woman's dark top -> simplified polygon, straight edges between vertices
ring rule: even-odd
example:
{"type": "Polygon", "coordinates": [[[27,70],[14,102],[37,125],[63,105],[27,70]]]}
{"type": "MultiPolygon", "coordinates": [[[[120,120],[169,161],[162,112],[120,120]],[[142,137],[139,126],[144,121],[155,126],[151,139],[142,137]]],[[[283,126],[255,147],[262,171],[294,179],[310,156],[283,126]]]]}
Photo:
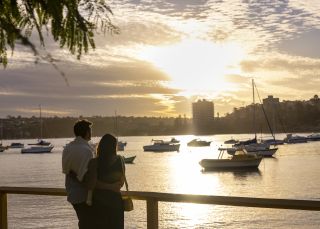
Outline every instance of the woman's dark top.
{"type": "MultiPolygon", "coordinates": [[[[98,165],[98,170],[97,174],[98,176],[98,180],[99,180],[106,183],[114,183],[118,181],[120,181],[123,176],[122,166],[122,162],[120,156],[117,156],[117,158],[113,164],[107,167],[99,167],[98,165]]],[[[93,203],[96,204],[94,203],[101,205],[111,206],[115,208],[123,208],[122,201],[121,193],[112,191],[111,190],[95,189],[93,193],[93,203]]]]}

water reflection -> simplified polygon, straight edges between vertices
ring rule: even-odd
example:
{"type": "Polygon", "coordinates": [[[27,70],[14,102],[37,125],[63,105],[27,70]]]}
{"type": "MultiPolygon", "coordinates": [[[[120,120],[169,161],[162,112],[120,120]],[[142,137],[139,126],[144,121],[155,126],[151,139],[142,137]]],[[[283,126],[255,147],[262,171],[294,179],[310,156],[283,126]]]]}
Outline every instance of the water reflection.
{"type": "Polygon", "coordinates": [[[262,175],[259,169],[257,168],[254,168],[250,169],[245,169],[221,170],[202,170],[203,175],[204,174],[208,174],[213,173],[220,174],[222,175],[226,173],[229,174],[233,174],[234,177],[245,178],[249,176],[260,176],[262,175]]]}

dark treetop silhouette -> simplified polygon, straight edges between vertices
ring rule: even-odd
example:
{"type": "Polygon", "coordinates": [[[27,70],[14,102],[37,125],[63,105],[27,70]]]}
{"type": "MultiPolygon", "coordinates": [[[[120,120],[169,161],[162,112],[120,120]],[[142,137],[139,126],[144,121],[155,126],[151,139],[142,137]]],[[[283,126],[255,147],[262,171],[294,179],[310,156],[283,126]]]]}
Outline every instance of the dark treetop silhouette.
{"type": "Polygon", "coordinates": [[[42,30],[45,28],[47,31],[51,31],[52,36],[55,41],[60,43],[60,47],[67,47],[72,54],[76,54],[79,59],[82,53],[87,52],[90,47],[95,49],[94,35],[94,31],[98,29],[103,32],[119,33],[119,29],[113,25],[109,16],[113,14],[110,8],[103,0],[21,0],[0,0],[0,62],[5,68],[8,62],[7,55],[7,46],[13,51],[16,43],[20,43],[30,48],[34,54],[38,58],[53,62],[53,58],[49,55],[43,57],[39,55],[36,47],[29,39],[33,31],[37,32],[41,47],[45,46],[42,30]]]}

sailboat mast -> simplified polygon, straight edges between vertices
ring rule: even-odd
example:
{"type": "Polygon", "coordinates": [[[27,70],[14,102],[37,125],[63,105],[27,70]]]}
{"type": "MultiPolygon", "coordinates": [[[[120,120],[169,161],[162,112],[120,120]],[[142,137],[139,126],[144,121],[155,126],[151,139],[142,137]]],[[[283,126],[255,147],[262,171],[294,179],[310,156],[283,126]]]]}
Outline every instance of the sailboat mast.
{"type": "Polygon", "coordinates": [[[115,120],[114,125],[116,138],[118,139],[118,122],[117,117],[118,119],[117,115],[117,111],[115,111],[115,120]]]}
{"type": "Polygon", "coordinates": [[[42,120],[42,116],[41,103],[39,106],[39,111],[40,115],[39,113],[40,117],[40,139],[44,138],[43,137],[43,129],[42,120]]]}
{"type": "Polygon", "coordinates": [[[2,146],[3,134],[3,120],[1,118],[1,144],[2,146]]]}
{"type": "Polygon", "coordinates": [[[255,112],[256,114],[255,109],[255,100],[254,85],[254,79],[252,79],[252,85],[253,101],[253,130],[255,134],[255,140],[257,137],[255,123],[255,119],[256,115],[255,112]]]}

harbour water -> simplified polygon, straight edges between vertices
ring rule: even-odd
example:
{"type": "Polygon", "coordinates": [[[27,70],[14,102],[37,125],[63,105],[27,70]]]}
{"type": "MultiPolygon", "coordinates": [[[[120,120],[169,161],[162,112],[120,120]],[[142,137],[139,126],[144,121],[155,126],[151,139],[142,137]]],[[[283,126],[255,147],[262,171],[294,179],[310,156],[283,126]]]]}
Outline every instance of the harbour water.
{"type": "MultiPolygon", "coordinates": [[[[274,158],[265,158],[261,163],[258,170],[249,172],[243,171],[203,172],[198,162],[204,158],[217,158],[219,153],[217,149],[227,140],[232,137],[236,139],[244,139],[252,137],[252,135],[216,135],[212,136],[201,136],[202,140],[212,140],[211,146],[196,148],[187,147],[187,142],[195,136],[175,136],[181,143],[180,152],[169,152],[161,153],[143,152],[142,146],[150,143],[151,139],[168,139],[172,136],[122,137],[120,139],[128,142],[125,151],[118,153],[125,156],[137,155],[134,164],[127,164],[127,177],[130,190],[175,193],[233,196],[271,198],[320,200],[320,142],[313,142],[301,144],[281,145],[274,158]]],[[[230,229],[241,228],[320,228],[320,212],[221,206],[203,205],[179,203],[159,203],[159,228],[226,228],[230,229]]],[[[55,146],[52,153],[39,155],[31,154],[21,154],[19,149],[10,149],[0,154],[0,186],[51,187],[64,187],[64,177],[61,171],[61,159],[63,146],[72,139],[49,139],[55,146]]],[[[66,202],[66,197],[35,196],[19,195],[8,195],[8,214],[9,228],[19,229],[38,228],[77,228],[76,216],[70,204],[66,202]]],[[[125,214],[125,228],[146,228],[146,205],[144,201],[134,201],[135,210],[125,214]]],[[[7,140],[2,143],[6,145],[14,141],[7,140]]],[[[35,140],[20,140],[24,143],[32,142],[35,140]]],[[[284,135],[280,135],[276,138],[283,139],[284,135]]],[[[97,142],[100,138],[94,138],[93,141],[97,142]]]]}

